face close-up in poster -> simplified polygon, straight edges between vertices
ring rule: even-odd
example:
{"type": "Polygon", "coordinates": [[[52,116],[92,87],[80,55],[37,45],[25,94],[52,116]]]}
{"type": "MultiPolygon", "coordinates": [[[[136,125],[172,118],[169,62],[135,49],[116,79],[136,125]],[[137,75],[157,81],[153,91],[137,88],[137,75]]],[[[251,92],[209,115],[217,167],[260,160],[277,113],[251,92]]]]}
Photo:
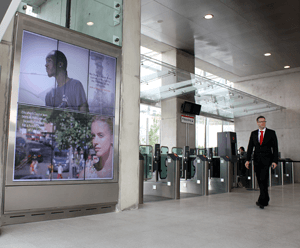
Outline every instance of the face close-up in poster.
{"type": "Polygon", "coordinates": [[[19,89],[14,160],[13,181],[43,181],[113,179],[114,124],[115,104],[116,62],[115,58],[57,40],[29,32],[23,31],[19,81],[19,89]]]}

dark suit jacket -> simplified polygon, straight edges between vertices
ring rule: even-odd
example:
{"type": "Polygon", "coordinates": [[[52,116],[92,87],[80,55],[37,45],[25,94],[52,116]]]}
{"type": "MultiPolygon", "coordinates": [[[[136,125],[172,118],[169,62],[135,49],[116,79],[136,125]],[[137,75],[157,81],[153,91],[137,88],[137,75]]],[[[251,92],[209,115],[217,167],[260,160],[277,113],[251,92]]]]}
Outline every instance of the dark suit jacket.
{"type": "Polygon", "coordinates": [[[255,149],[253,158],[255,163],[257,163],[263,166],[270,166],[274,161],[277,165],[278,163],[278,144],[277,137],[275,131],[267,128],[266,129],[262,145],[259,144],[258,137],[258,129],[253,131],[251,134],[249,141],[247,152],[247,161],[250,161],[253,150],[253,148],[255,149]]]}

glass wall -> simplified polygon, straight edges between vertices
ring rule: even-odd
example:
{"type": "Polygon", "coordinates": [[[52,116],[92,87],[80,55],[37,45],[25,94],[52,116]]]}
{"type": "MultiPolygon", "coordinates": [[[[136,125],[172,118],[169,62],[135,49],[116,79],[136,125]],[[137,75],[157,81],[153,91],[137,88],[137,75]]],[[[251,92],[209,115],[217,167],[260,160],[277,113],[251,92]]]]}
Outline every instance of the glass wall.
{"type": "Polygon", "coordinates": [[[234,132],[235,130],[234,123],[230,122],[228,122],[224,121],[223,124],[223,132],[234,132]]]}
{"type": "Polygon", "coordinates": [[[206,117],[202,116],[196,116],[196,147],[199,148],[204,148],[217,147],[217,133],[220,132],[235,132],[234,123],[206,117]]]}
{"type": "Polygon", "coordinates": [[[215,119],[211,118],[207,118],[206,127],[206,134],[207,132],[206,139],[206,147],[217,147],[217,134],[218,132],[222,132],[222,121],[220,120],[215,119]]]}
{"type": "MultiPolygon", "coordinates": [[[[195,120],[196,136],[195,140],[197,148],[202,148],[217,147],[217,132],[234,132],[234,123],[206,117],[202,116],[196,116],[195,120]]],[[[156,143],[160,143],[160,131],[161,109],[158,107],[154,107],[149,105],[141,104],[140,111],[140,145],[153,145],[156,143]]],[[[148,80],[141,80],[141,92],[154,89],[159,89],[163,82],[159,76],[153,77],[153,74],[161,69],[159,62],[156,69],[152,65],[148,67],[146,65],[147,61],[141,61],[141,78],[145,78],[148,80]]],[[[225,84],[228,86],[233,86],[233,83],[225,79],[195,67],[195,74],[206,77],[219,83],[225,84]]],[[[162,61],[162,54],[154,51],[145,47],[141,47],[141,54],[159,61],[162,61]]]]}
{"type": "Polygon", "coordinates": [[[198,68],[195,68],[195,74],[201,76],[208,78],[215,81],[219,83],[225,84],[232,87],[234,86],[234,83],[230,81],[213,74],[210,73],[198,68]]]}
{"type": "Polygon", "coordinates": [[[206,134],[206,118],[203,116],[196,116],[196,148],[205,148],[206,134]]]}
{"type": "Polygon", "coordinates": [[[80,32],[116,45],[122,46],[122,7],[123,3],[122,0],[118,0],[114,1],[110,0],[74,0],[70,1],[64,0],[22,0],[20,5],[18,11],[49,22],[80,32]]]}
{"type": "Polygon", "coordinates": [[[157,107],[149,106],[151,105],[140,104],[140,145],[149,145],[153,146],[156,144],[160,143],[160,131],[161,113],[161,109],[157,107]]]}

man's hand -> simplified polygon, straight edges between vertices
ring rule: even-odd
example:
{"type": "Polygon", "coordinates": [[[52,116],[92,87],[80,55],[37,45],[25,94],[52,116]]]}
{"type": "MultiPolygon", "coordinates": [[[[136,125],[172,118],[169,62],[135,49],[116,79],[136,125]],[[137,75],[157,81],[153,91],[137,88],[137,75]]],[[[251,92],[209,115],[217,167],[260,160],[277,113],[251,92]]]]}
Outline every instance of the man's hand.
{"type": "Polygon", "coordinates": [[[274,169],[277,167],[277,164],[273,162],[271,166],[273,170],[274,169]]]}
{"type": "Polygon", "coordinates": [[[249,168],[249,161],[246,161],[245,166],[248,170],[249,168]]]}

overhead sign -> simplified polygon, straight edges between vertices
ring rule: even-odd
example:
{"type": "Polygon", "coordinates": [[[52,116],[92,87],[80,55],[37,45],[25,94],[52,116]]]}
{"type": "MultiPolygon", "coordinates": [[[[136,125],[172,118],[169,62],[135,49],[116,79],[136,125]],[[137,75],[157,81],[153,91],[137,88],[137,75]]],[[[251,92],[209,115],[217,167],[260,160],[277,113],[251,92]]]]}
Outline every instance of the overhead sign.
{"type": "Polygon", "coordinates": [[[190,124],[194,125],[195,122],[194,117],[187,116],[183,115],[181,115],[181,122],[184,123],[190,124]]]}

